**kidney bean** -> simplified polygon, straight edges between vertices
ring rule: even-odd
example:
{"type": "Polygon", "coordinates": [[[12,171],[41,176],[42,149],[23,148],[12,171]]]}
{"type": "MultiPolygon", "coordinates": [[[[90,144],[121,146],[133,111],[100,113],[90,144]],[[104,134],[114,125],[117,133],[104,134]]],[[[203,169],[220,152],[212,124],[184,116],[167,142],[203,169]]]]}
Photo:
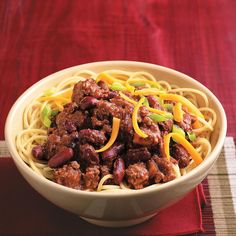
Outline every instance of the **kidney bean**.
{"type": "Polygon", "coordinates": [[[43,159],[44,154],[43,149],[44,148],[40,145],[36,145],[38,146],[33,147],[32,151],[32,155],[37,159],[39,160],[43,159]]]}
{"type": "Polygon", "coordinates": [[[64,164],[70,160],[73,156],[73,150],[70,148],[66,147],[64,148],[53,156],[48,162],[49,167],[54,168],[58,167],[64,164]]]}
{"type": "Polygon", "coordinates": [[[102,158],[104,161],[108,161],[113,160],[119,155],[124,148],[124,144],[116,143],[111,146],[113,147],[111,147],[107,150],[102,153],[102,158]]]}
{"type": "Polygon", "coordinates": [[[97,99],[91,96],[87,96],[83,98],[80,102],[80,107],[83,111],[84,110],[95,107],[98,101],[97,99]]]}
{"type": "Polygon", "coordinates": [[[124,177],[125,173],[125,166],[124,162],[122,158],[118,158],[114,163],[113,176],[114,181],[116,184],[120,184],[122,181],[124,177]]]}

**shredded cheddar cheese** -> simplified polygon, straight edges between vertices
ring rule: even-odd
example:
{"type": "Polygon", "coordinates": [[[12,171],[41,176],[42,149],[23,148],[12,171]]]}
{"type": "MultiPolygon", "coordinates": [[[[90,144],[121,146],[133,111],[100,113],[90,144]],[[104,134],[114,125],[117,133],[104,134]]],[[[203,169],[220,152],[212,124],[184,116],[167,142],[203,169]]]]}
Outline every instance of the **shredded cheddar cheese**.
{"type": "Polygon", "coordinates": [[[97,76],[96,81],[97,83],[102,80],[103,81],[107,83],[109,85],[110,85],[114,82],[118,82],[122,84],[123,86],[125,82],[125,81],[117,79],[114,77],[108,74],[103,72],[104,73],[101,73],[97,76]]]}
{"type": "Polygon", "coordinates": [[[156,88],[146,88],[144,89],[138,90],[134,92],[134,95],[145,95],[143,96],[152,95],[159,95],[163,93],[165,93],[165,91],[162,91],[156,88]]]}
{"type": "Polygon", "coordinates": [[[100,149],[95,151],[98,152],[103,152],[105,151],[112,146],[116,139],[118,135],[119,131],[120,123],[120,119],[119,119],[115,117],[113,117],[112,131],[111,136],[107,144],[100,149]]]}
{"type": "Polygon", "coordinates": [[[174,138],[176,142],[177,142],[183,146],[191,156],[193,160],[196,164],[197,165],[199,165],[203,160],[199,153],[196,150],[184,137],[177,133],[170,133],[164,136],[164,148],[165,154],[167,159],[170,160],[170,149],[169,151],[170,138],[174,138]]]}
{"type": "Polygon", "coordinates": [[[182,104],[179,102],[177,103],[173,106],[173,112],[174,120],[177,122],[182,122],[183,120],[183,115],[182,104]]]}
{"type": "Polygon", "coordinates": [[[184,97],[180,95],[174,94],[169,94],[163,93],[165,94],[160,94],[159,97],[164,100],[167,100],[179,102],[184,106],[186,106],[190,112],[191,112],[197,116],[203,118],[204,118],[204,117],[197,107],[190,102],[189,100],[184,97]]]}
{"type": "Polygon", "coordinates": [[[132,121],[133,127],[135,131],[139,136],[143,138],[147,138],[149,136],[146,134],[139,128],[137,119],[138,113],[138,111],[140,107],[143,103],[145,99],[143,96],[136,105],[135,105],[132,116],[132,121]]]}
{"type": "MultiPolygon", "coordinates": [[[[149,107],[147,107],[150,112],[162,115],[170,114],[168,112],[164,111],[149,107]]],[[[127,101],[134,105],[135,105],[139,102],[133,100],[121,92],[119,93],[122,98],[127,101]]]]}

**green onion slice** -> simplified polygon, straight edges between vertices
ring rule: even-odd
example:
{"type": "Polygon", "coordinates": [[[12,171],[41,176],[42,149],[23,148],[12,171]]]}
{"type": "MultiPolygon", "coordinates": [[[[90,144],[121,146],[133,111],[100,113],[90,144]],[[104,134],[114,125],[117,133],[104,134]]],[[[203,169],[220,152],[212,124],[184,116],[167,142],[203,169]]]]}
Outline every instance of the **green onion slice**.
{"type": "Polygon", "coordinates": [[[41,113],[41,119],[43,124],[48,128],[50,127],[51,123],[50,116],[51,118],[52,111],[50,105],[46,104],[43,109],[41,113]]]}
{"type": "Polygon", "coordinates": [[[172,132],[175,133],[176,133],[184,137],[185,139],[185,131],[177,125],[174,124],[172,128],[172,132]]]}
{"type": "Polygon", "coordinates": [[[157,122],[162,122],[168,120],[168,118],[162,115],[156,114],[152,113],[154,114],[150,114],[149,117],[150,118],[154,121],[157,122]]]}
{"type": "Polygon", "coordinates": [[[144,106],[149,107],[149,103],[147,98],[145,96],[145,99],[143,103],[144,106]]]}
{"type": "Polygon", "coordinates": [[[118,91],[122,91],[127,90],[127,88],[118,82],[113,82],[110,88],[113,90],[118,91]]]}
{"type": "Polygon", "coordinates": [[[188,137],[191,142],[192,140],[192,142],[196,140],[196,136],[195,133],[191,132],[187,132],[188,137]]]}

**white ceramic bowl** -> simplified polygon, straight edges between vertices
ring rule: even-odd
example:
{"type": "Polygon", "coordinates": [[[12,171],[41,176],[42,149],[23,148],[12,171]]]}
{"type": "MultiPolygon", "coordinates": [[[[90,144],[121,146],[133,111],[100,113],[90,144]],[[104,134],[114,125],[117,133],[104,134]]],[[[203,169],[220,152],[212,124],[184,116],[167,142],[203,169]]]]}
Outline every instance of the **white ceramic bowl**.
{"type": "Polygon", "coordinates": [[[60,207],[76,214],[91,223],[109,227],[118,227],[132,225],[143,222],[153,216],[160,210],[182,198],[205,178],[219,155],[226,135],[227,123],[224,109],[216,97],[204,86],[195,80],[184,74],[174,70],[152,64],[128,61],[106,61],[102,62],[98,62],[81,65],[69,68],[50,75],[36,83],[20,96],[13,106],[8,116],[5,127],[5,137],[9,150],[18,169],[31,186],[43,196],[50,201],[60,207]],[[183,87],[189,87],[198,89],[204,92],[208,97],[210,102],[210,106],[214,109],[217,115],[217,122],[212,137],[212,142],[213,149],[210,155],[197,167],[185,176],[159,186],[140,190],[135,190],[123,193],[119,192],[112,193],[106,192],[87,192],[68,188],[55,183],[44,178],[36,173],[24,163],[17,151],[15,144],[15,137],[22,128],[22,116],[25,106],[35,97],[47,88],[51,87],[57,82],[79,70],[80,69],[88,69],[97,72],[109,69],[119,69],[133,71],[145,71],[149,72],[158,78],[183,87]]]}

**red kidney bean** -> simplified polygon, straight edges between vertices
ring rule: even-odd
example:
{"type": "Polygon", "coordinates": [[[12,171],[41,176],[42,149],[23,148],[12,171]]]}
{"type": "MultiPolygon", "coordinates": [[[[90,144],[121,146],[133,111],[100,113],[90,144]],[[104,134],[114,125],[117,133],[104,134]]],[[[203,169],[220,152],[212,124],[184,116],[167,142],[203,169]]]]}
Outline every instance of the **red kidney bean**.
{"type": "Polygon", "coordinates": [[[48,162],[49,167],[54,168],[58,167],[64,164],[70,160],[73,156],[73,150],[70,148],[66,147],[64,148],[53,156],[48,162]]]}
{"type": "Polygon", "coordinates": [[[108,161],[113,160],[119,155],[124,148],[124,144],[123,144],[116,143],[111,146],[113,147],[111,147],[107,150],[102,153],[102,158],[104,161],[108,161]]]}
{"type": "Polygon", "coordinates": [[[32,151],[32,155],[37,159],[39,160],[43,159],[44,154],[43,149],[44,148],[40,145],[36,145],[38,146],[33,147],[32,151]]]}
{"type": "Polygon", "coordinates": [[[98,101],[97,99],[91,96],[87,96],[83,98],[80,102],[80,107],[83,111],[84,110],[95,107],[98,101]]]}
{"type": "Polygon", "coordinates": [[[122,158],[118,158],[114,163],[113,176],[114,181],[116,184],[120,184],[122,181],[124,177],[125,171],[125,166],[124,162],[122,158]]]}

